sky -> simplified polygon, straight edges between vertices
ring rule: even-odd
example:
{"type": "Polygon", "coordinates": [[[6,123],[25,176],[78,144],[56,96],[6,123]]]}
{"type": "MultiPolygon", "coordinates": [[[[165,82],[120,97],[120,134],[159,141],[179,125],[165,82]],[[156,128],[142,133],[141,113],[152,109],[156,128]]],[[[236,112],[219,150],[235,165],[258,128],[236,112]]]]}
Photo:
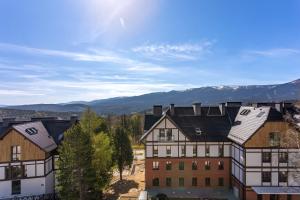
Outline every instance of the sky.
{"type": "Polygon", "coordinates": [[[86,101],[123,96],[131,96],[160,91],[181,90],[205,86],[267,84],[278,84],[300,79],[300,1],[287,0],[283,1],[265,0],[222,0],[79,0],[0,0],[0,105],[8,105],[46,103],[58,103],[76,101],[86,101]]]}

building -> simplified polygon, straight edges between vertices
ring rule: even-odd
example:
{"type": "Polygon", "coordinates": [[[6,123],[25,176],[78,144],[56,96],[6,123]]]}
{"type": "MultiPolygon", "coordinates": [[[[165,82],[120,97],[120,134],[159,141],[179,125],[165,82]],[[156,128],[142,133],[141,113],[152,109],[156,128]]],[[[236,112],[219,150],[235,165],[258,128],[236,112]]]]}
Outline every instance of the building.
{"type": "Polygon", "coordinates": [[[62,120],[52,117],[46,118],[32,118],[31,121],[16,121],[12,118],[3,119],[0,125],[0,199],[18,197],[33,196],[46,195],[50,196],[54,194],[55,186],[55,161],[57,152],[56,151],[57,147],[63,138],[63,133],[77,121],[77,117],[73,117],[69,120],[62,120]]]}
{"type": "Polygon", "coordinates": [[[146,188],[150,194],[165,193],[169,196],[177,197],[181,196],[190,197],[220,198],[226,194],[228,199],[231,195],[238,199],[256,200],[263,199],[300,199],[300,182],[299,165],[294,164],[300,154],[299,148],[292,146],[282,146],[280,140],[286,135],[290,125],[284,120],[283,115],[289,108],[291,104],[277,103],[258,103],[247,107],[238,102],[229,102],[214,106],[202,106],[199,102],[190,107],[178,107],[173,104],[164,112],[162,106],[157,105],[153,107],[153,113],[145,115],[145,133],[141,139],[144,143],[146,156],[145,163],[145,178],[146,188]]]}

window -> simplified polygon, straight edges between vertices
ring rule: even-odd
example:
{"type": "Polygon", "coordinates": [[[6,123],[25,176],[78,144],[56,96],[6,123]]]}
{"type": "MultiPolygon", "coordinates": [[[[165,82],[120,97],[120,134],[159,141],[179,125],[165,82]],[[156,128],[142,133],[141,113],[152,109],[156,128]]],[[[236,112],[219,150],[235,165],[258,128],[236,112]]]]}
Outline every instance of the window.
{"type": "Polygon", "coordinates": [[[152,181],[152,185],[155,186],[159,186],[159,178],[154,178],[152,181]]]}
{"type": "Polygon", "coordinates": [[[198,162],[194,161],[192,163],[192,170],[197,170],[197,163],[198,162]]]}
{"type": "Polygon", "coordinates": [[[287,196],[287,200],[292,200],[292,195],[288,194],[287,196]]]}
{"type": "Polygon", "coordinates": [[[224,170],[224,162],[223,161],[219,161],[218,164],[218,169],[220,170],[224,170]]]}
{"type": "Polygon", "coordinates": [[[279,162],[282,163],[287,163],[288,161],[288,153],[286,152],[280,152],[279,155],[279,162]]]}
{"type": "Polygon", "coordinates": [[[38,130],[36,128],[33,127],[25,129],[25,132],[30,135],[34,135],[38,133],[38,130]]]}
{"type": "Polygon", "coordinates": [[[184,179],[185,178],[181,177],[179,179],[179,187],[184,187],[184,179]]]}
{"type": "Polygon", "coordinates": [[[159,162],[157,161],[153,161],[153,168],[151,169],[155,170],[159,170],[159,162]]]}
{"type": "Polygon", "coordinates": [[[21,193],[21,181],[19,180],[15,180],[13,181],[12,182],[12,195],[19,194],[21,193]]]}
{"type": "Polygon", "coordinates": [[[19,146],[12,146],[11,149],[11,159],[12,161],[16,161],[21,160],[21,147],[19,146]]]}
{"type": "Polygon", "coordinates": [[[159,129],[159,139],[160,141],[164,141],[165,139],[165,129],[159,129]]]}
{"type": "Polygon", "coordinates": [[[197,186],[197,179],[198,178],[194,177],[192,179],[192,186],[197,186]]]}
{"type": "Polygon", "coordinates": [[[171,156],[171,146],[166,146],[166,152],[167,156],[171,156]]]}
{"type": "Polygon", "coordinates": [[[270,200],[278,200],[278,196],[273,194],[270,195],[270,200]]]}
{"type": "Polygon", "coordinates": [[[287,182],[287,177],[288,179],[287,174],[287,172],[285,171],[279,171],[279,179],[278,177],[280,183],[281,182],[287,182]]]}
{"type": "Polygon", "coordinates": [[[202,133],[201,129],[198,127],[194,129],[196,130],[195,131],[197,135],[201,135],[202,133]]]}
{"type": "Polygon", "coordinates": [[[223,157],[224,155],[224,146],[223,145],[219,145],[219,157],[223,157]]]}
{"type": "Polygon", "coordinates": [[[172,165],[171,161],[167,161],[166,164],[166,170],[171,170],[172,169],[172,165]]]}
{"type": "Polygon", "coordinates": [[[10,171],[11,173],[11,177],[10,175],[11,179],[17,179],[22,178],[23,173],[22,172],[22,166],[18,165],[19,166],[11,166],[11,171],[10,171]]]}
{"type": "Polygon", "coordinates": [[[153,156],[158,156],[158,146],[153,146],[153,156]]]}
{"type": "Polygon", "coordinates": [[[271,152],[262,152],[262,162],[265,163],[270,163],[271,161],[271,152]]]}
{"type": "Polygon", "coordinates": [[[224,186],[224,178],[218,178],[218,186],[224,186]]]}
{"type": "Polygon", "coordinates": [[[257,195],[257,200],[263,200],[262,195],[260,194],[257,195]]]}
{"type": "Polygon", "coordinates": [[[273,147],[275,146],[279,146],[280,144],[280,133],[278,132],[271,132],[269,135],[269,145],[273,147]]]}
{"type": "Polygon", "coordinates": [[[167,177],[166,180],[166,186],[169,187],[172,185],[172,179],[169,177],[167,177]]]}
{"type": "Polygon", "coordinates": [[[206,145],[205,148],[205,156],[208,157],[210,153],[210,150],[209,145],[206,145]]]}
{"type": "Polygon", "coordinates": [[[184,170],[184,163],[185,162],[181,161],[179,163],[179,170],[184,170]]]}
{"type": "Polygon", "coordinates": [[[211,166],[210,165],[210,161],[205,161],[205,170],[210,170],[211,166]]]}
{"type": "Polygon", "coordinates": [[[197,145],[193,145],[193,155],[194,157],[197,156],[197,145]]]}
{"type": "Polygon", "coordinates": [[[186,150],[185,146],[181,146],[181,156],[185,156],[186,150]]]}
{"type": "Polygon", "coordinates": [[[206,177],[208,178],[205,178],[205,186],[210,186],[210,178],[206,177]]]}
{"type": "Polygon", "coordinates": [[[171,141],[172,139],[172,129],[167,129],[167,141],[171,141]]]}
{"type": "Polygon", "coordinates": [[[247,109],[243,109],[240,113],[240,115],[245,115],[245,116],[249,114],[251,111],[252,110],[247,109]]]}
{"type": "Polygon", "coordinates": [[[262,182],[271,182],[271,172],[262,172],[262,182]]]}

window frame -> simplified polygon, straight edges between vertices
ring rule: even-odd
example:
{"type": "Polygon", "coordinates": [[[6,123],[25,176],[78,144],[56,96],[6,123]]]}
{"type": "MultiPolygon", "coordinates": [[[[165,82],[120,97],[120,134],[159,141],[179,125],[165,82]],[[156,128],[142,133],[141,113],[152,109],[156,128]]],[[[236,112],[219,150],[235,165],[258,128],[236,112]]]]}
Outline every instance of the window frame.
{"type": "Polygon", "coordinates": [[[278,159],[279,163],[288,163],[288,152],[279,152],[278,159]],[[283,155],[285,156],[282,156],[283,155]]]}
{"type": "Polygon", "coordinates": [[[152,164],[152,170],[159,170],[159,161],[153,161],[152,164]]]}
{"type": "Polygon", "coordinates": [[[198,170],[198,165],[197,161],[192,161],[192,170],[198,170]]]}
{"type": "Polygon", "coordinates": [[[152,181],[152,186],[154,187],[158,187],[160,185],[159,180],[159,178],[153,178],[152,181]]]}
{"type": "Polygon", "coordinates": [[[218,180],[218,186],[222,187],[223,185],[224,187],[224,178],[223,177],[219,177],[218,180]]]}
{"type": "Polygon", "coordinates": [[[223,162],[222,160],[218,162],[218,170],[224,170],[224,160],[223,162]]]}
{"type": "Polygon", "coordinates": [[[262,158],[260,159],[262,159],[262,163],[271,163],[272,157],[272,153],[270,152],[262,152],[261,156],[262,154],[262,158]]]}
{"type": "Polygon", "coordinates": [[[178,180],[178,186],[180,187],[184,187],[184,177],[179,177],[178,180]]]}
{"type": "Polygon", "coordinates": [[[265,183],[270,183],[272,181],[271,172],[269,171],[263,171],[261,174],[262,182],[265,183]]]}
{"type": "Polygon", "coordinates": [[[171,161],[167,161],[166,164],[166,169],[165,167],[166,171],[168,171],[172,170],[172,162],[171,161]]]}
{"type": "Polygon", "coordinates": [[[194,187],[198,186],[198,182],[197,179],[198,181],[197,177],[192,177],[192,186],[194,187]]]}
{"type": "Polygon", "coordinates": [[[172,178],[170,177],[166,177],[166,187],[171,187],[172,185],[172,178]]]}
{"type": "Polygon", "coordinates": [[[279,171],[278,174],[278,182],[281,183],[287,183],[288,181],[288,172],[286,171],[279,171]],[[285,173],[284,177],[283,174],[283,173],[285,173]]]}
{"type": "Polygon", "coordinates": [[[11,161],[20,161],[21,159],[21,151],[22,153],[21,146],[19,145],[14,145],[12,146],[11,147],[11,161]]]}
{"type": "Polygon", "coordinates": [[[205,186],[207,187],[211,186],[211,182],[210,177],[206,177],[205,180],[205,186]]]}
{"type": "Polygon", "coordinates": [[[211,169],[211,165],[210,161],[205,161],[205,170],[210,170],[211,169]]]}
{"type": "Polygon", "coordinates": [[[21,180],[14,180],[12,181],[11,182],[11,193],[12,195],[16,195],[21,194],[21,180]],[[17,186],[14,185],[14,183],[18,183],[17,187],[17,191],[16,188],[13,188],[17,186]]]}
{"type": "Polygon", "coordinates": [[[178,169],[181,171],[183,171],[185,167],[184,165],[184,161],[179,161],[178,165],[178,169]]]}

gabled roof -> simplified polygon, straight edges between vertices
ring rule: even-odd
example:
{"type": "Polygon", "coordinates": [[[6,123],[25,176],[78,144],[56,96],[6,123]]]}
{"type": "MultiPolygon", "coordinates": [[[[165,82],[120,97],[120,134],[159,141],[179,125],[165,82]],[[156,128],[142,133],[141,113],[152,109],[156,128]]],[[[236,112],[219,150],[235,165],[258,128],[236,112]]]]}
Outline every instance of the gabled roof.
{"type": "Polygon", "coordinates": [[[49,135],[47,131],[41,122],[31,122],[29,123],[21,124],[17,125],[14,125],[11,127],[20,133],[29,140],[31,141],[42,149],[46,152],[49,152],[57,148],[57,146],[53,138],[49,135]],[[28,133],[30,129],[34,129],[33,134],[30,134],[28,133]]]}
{"type": "Polygon", "coordinates": [[[163,118],[167,117],[189,140],[194,141],[212,141],[216,142],[229,140],[227,137],[230,131],[231,125],[234,120],[235,116],[238,111],[239,107],[226,107],[226,114],[222,116],[219,106],[209,106],[201,107],[201,116],[194,115],[193,107],[179,107],[175,106],[174,109],[174,115],[171,115],[169,108],[163,117],[159,117],[152,115],[145,115],[145,123],[144,130],[147,132],[142,136],[141,140],[143,140],[149,132],[151,132],[160,122],[163,118]],[[197,129],[201,131],[201,134],[197,133],[197,129]]]}
{"type": "Polygon", "coordinates": [[[246,142],[267,120],[270,112],[270,107],[260,107],[258,108],[246,106],[245,106],[240,107],[240,108],[233,125],[229,133],[228,138],[238,143],[238,144],[242,144],[246,142]]]}
{"type": "Polygon", "coordinates": [[[223,116],[219,115],[221,116],[170,116],[170,117],[188,138],[193,141],[197,141],[202,142],[200,141],[215,142],[228,141],[227,136],[230,130],[231,125],[229,120],[227,116],[223,116]],[[200,130],[201,134],[196,133],[196,129],[200,130]]]}

